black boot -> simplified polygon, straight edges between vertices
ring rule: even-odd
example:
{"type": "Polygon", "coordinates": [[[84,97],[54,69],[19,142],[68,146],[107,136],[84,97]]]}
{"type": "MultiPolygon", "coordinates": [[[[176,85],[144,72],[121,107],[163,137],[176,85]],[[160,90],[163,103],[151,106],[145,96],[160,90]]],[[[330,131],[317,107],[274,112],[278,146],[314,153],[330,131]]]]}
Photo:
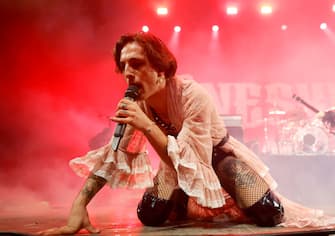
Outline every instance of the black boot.
{"type": "Polygon", "coordinates": [[[145,193],[143,196],[142,200],[138,205],[137,209],[137,213],[138,217],[143,224],[149,226],[158,226],[164,223],[168,218],[173,208],[173,202],[170,200],[161,199],[149,193],[145,193]]]}
{"type": "Polygon", "coordinates": [[[245,213],[252,218],[257,225],[267,227],[271,227],[276,225],[282,222],[284,215],[284,209],[280,201],[271,190],[268,190],[261,199],[254,204],[252,206],[245,209],[244,210],[245,213]]]}

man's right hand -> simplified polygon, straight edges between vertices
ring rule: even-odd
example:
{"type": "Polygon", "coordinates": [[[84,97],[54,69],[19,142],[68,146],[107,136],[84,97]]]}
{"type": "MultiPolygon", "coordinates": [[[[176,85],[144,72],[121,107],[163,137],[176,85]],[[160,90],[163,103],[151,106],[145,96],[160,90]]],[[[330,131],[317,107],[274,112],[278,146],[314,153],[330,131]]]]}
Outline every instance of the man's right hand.
{"type": "Polygon", "coordinates": [[[74,205],[71,210],[67,225],[65,226],[53,228],[38,232],[38,235],[55,235],[74,234],[78,232],[83,229],[87,230],[90,233],[98,233],[101,231],[100,230],[92,226],[91,222],[90,222],[87,210],[85,206],[76,206],[74,205]]]}

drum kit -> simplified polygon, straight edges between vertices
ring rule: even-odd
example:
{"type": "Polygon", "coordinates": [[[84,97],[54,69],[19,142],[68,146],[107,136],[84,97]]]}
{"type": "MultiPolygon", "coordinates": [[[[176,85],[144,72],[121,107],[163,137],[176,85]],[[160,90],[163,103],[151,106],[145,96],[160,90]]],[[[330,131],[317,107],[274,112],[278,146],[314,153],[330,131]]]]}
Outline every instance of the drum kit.
{"type": "Polygon", "coordinates": [[[285,111],[278,109],[273,109],[268,112],[268,117],[264,119],[264,144],[263,151],[264,153],[284,155],[307,155],[330,154],[335,154],[335,108],[328,109],[327,111],[320,111],[306,102],[295,94],[292,98],[301,103],[317,114],[313,117],[309,119],[303,109],[296,109],[293,111],[285,111]]]}

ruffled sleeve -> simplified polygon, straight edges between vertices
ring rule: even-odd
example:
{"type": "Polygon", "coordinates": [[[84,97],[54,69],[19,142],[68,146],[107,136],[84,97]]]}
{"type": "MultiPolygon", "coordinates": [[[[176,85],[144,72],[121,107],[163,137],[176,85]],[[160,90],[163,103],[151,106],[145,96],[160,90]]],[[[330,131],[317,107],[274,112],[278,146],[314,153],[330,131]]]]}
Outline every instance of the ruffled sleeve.
{"type": "Polygon", "coordinates": [[[69,163],[70,166],[76,174],[82,177],[86,177],[91,173],[106,179],[109,185],[113,188],[144,188],[153,186],[152,175],[152,170],[150,160],[148,154],[145,150],[146,139],[142,132],[134,129],[128,125],[119,147],[118,151],[113,151],[111,147],[112,140],[106,145],[95,150],[89,151],[86,155],[72,159],[69,163]]]}
{"type": "Polygon", "coordinates": [[[185,81],[181,86],[179,91],[177,88],[176,92],[171,91],[172,96],[168,98],[172,101],[170,105],[174,105],[172,109],[180,108],[181,110],[173,112],[175,121],[178,119],[182,121],[180,125],[180,130],[177,137],[168,136],[168,154],[172,161],[177,174],[178,183],[179,187],[183,189],[187,195],[195,198],[197,203],[205,207],[213,208],[222,207],[225,203],[225,199],[222,193],[220,182],[211,165],[213,147],[212,126],[212,116],[216,115],[214,105],[202,87],[194,83],[185,81]]]}

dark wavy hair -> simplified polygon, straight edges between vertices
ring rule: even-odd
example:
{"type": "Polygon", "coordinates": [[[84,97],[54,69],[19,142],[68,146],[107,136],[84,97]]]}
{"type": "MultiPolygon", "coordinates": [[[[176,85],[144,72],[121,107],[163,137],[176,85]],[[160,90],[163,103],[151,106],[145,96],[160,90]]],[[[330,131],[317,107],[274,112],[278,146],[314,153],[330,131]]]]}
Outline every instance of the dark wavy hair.
{"type": "Polygon", "coordinates": [[[150,33],[138,32],[138,33],[122,35],[115,45],[114,50],[114,58],[116,65],[116,71],[121,74],[123,69],[120,62],[120,57],[121,51],[126,44],[133,42],[139,43],[142,47],[152,67],[158,72],[164,72],[165,78],[171,78],[175,75],[177,68],[177,62],[174,55],[171,52],[162,40],[150,33]]]}

